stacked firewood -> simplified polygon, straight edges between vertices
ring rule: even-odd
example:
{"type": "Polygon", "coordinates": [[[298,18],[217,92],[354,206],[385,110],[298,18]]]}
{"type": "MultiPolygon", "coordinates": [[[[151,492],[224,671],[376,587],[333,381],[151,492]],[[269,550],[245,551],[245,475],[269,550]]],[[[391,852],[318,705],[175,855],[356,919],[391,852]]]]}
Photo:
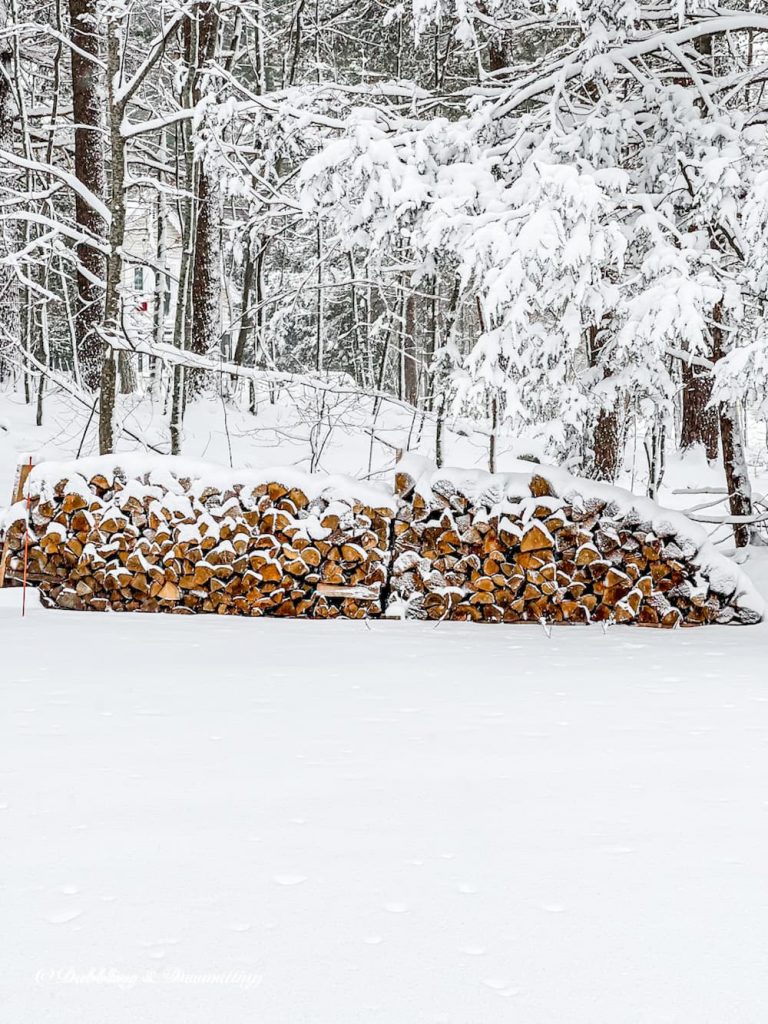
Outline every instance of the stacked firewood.
{"type": "MultiPolygon", "coordinates": [[[[35,477],[31,480],[29,578],[52,604],[68,609],[166,611],[178,613],[209,612],[224,614],[359,618],[380,613],[382,591],[387,578],[392,510],[326,492],[310,497],[303,489],[278,481],[221,488],[180,476],[146,473],[130,478],[119,469],[84,477],[74,474],[35,491],[35,477]]],[[[17,506],[20,515],[9,525],[7,578],[21,577],[24,541],[23,506],[17,506]]]]}
{"type": "MultiPolygon", "coordinates": [[[[199,476],[183,476],[183,464],[169,459],[148,470],[140,460],[131,472],[99,459],[97,471],[87,461],[66,468],[41,466],[28,483],[29,519],[28,578],[51,604],[68,609],[193,612],[314,618],[392,616],[484,622],[625,623],[665,627],[711,623],[749,623],[761,620],[761,605],[748,580],[681,516],[615,489],[590,485],[554,470],[494,476],[427,469],[417,461],[397,474],[395,494],[356,482],[284,474],[283,478],[236,484],[204,468],[199,476]]],[[[21,580],[28,504],[22,501],[7,520],[5,579],[21,580]]]]}
{"type": "Polygon", "coordinates": [[[533,474],[525,480],[525,492],[512,493],[492,477],[484,493],[467,495],[449,477],[432,479],[424,495],[417,487],[414,477],[403,471],[396,477],[396,489],[402,500],[395,525],[391,588],[392,601],[409,617],[496,622],[584,623],[589,622],[631,623],[663,627],[697,624],[759,621],[761,614],[747,603],[740,604],[735,584],[728,579],[707,580],[697,565],[697,545],[672,529],[644,520],[635,509],[622,511],[615,502],[571,495],[563,499],[543,476],[533,474]]]}

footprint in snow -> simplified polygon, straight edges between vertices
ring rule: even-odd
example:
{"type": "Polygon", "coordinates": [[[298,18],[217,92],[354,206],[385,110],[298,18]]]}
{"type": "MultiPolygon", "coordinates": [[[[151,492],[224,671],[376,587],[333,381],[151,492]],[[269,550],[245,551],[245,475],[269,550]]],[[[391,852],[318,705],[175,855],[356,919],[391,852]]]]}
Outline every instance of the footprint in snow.
{"type": "Polygon", "coordinates": [[[251,923],[235,923],[230,925],[230,930],[240,933],[246,932],[252,928],[251,923]]]}
{"type": "Polygon", "coordinates": [[[407,904],[400,902],[389,902],[384,905],[384,909],[388,912],[398,914],[407,912],[408,908],[407,904]]]}
{"type": "Polygon", "coordinates": [[[274,881],[281,886],[294,886],[302,883],[307,880],[307,876],[292,874],[283,874],[274,876],[274,881]]]}
{"type": "Polygon", "coordinates": [[[484,946],[479,946],[473,945],[469,945],[461,948],[461,952],[465,954],[471,956],[480,956],[484,955],[486,951],[484,946]]]}
{"type": "Polygon", "coordinates": [[[82,915],[82,910],[77,909],[73,909],[50,914],[46,916],[46,919],[49,923],[58,925],[68,923],[76,919],[82,915]]]}
{"type": "Polygon", "coordinates": [[[383,937],[379,935],[373,935],[364,937],[363,942],[368,945],[377,945],[383,943],[383,937]]]}
{"type": "Polygon", "coordinates": [[[564,905],[555,903],[542,904],[542,910],[547,911],[545,912],[556,914],[563,913],[566,909],[564,905]]]}
{"type": "Polygon", "coordinates": [[[479,892],[478,888],[470,884],[463,883],[457,886],[457,890],[460,894],[471,895],[477,894],[479,892]]]}
{"type": "Polygon", "coordinates": [[[510,986],[507,980],[494,978],[483,979],[482,984],[494,991],[498,995],[506,997],[518,995],[521,990],[510,986]]]}

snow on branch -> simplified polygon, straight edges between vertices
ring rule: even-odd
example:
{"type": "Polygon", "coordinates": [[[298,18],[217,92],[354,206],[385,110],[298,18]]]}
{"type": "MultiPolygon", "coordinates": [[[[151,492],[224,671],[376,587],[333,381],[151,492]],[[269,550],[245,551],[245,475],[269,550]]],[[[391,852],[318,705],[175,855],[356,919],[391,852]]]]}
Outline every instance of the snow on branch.
{"type": "MultiPolygon", "coordinates": [[[[753,14],[716,16],[671,32],[666,31],[656,33],[643,40],[608,48],[604,58],[614,62],[634,61],[665,49],[673,54],[680,45],[713,35],[740,32],[768,32],[768,16],[753,14]]],[[[497,118],[506,117],[530,101],[553,89],[560,88],[566,83],[582,76],[589,63],[586,59],[566,60],[543,76],[536,76],[521,87],[516,86],[505,92],[495,105],[492,115],[497,118]]]]}
{"type": "Polygon", "coordinates": [[[106,204],[71,173],[56,165],[28,159],[18,156],[12,152],[0,149],[0,162],[5,161],[13,166],[23,169],[33,171],[56,178],[61,181],[74,192],[99,215],[107,226],[111,223],[111,213],[106,204]]]}

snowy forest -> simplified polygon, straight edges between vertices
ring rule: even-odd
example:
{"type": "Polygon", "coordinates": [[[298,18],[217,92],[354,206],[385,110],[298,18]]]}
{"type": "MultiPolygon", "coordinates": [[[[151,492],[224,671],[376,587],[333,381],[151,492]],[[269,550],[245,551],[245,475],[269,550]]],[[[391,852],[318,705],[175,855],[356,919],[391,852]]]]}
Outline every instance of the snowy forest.
{"type": "Polygon", "coordinates": [[[0,921],[7,921],[0,999],[12,1024],[759,1024],[766,1016],[766,879],[768,820],[768,0],[0,0],[0,921]]]}
{"type": "Polygon", "coordinates": [[[696,448],[720,474],[720,518],[743,547],[762,516],[749,479],[766,459],[768,228],[768,5],[760,0],[659,0],[45,0],[0,0],[0,391],[22,397],[40,426],[62,396],[79,417],[72,455],[145,444],[163,453],[186,454],[186,426],[197,407],[211,410],[228,427],[233,415],[244,433],[257,430],[265,409],[289,398],[300,409],[314,470],[330,432],[353,423],[366,444],[382,446],[390,466],[401,450],[416,448],[442,465],[447,447],[468,437],[477,464],[494,471],[507,453],[555,462],[582,476],[630,483],[655,498],[670,459],[696,448]],[[139,408],[151,408],[152,439],[136,426],[139,408]]]}

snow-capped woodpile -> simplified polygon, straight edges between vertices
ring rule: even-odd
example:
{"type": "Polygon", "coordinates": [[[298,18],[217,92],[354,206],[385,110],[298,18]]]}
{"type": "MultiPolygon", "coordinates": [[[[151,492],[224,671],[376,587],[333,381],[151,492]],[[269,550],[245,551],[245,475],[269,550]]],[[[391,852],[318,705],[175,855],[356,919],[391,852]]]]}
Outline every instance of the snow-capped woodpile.
{"type": "MultiPolygon", "coordinates": [[[[29,550],[29,578],[53,604],[67,609],[208,612],[227,614],[359,618],[381,612],[380,596],[386,579],[392,511],[386,492],[360,486],[369,501],[345,498],[330,478],[322,491],[312,493],[292,484],[290,470],[277,479],[247,485],[197,476],[183,468],[174,472],[162,464],[145,472],[104,460],[89,460],[72,469],[43,466],[30,477],[30,515],[33,541],[29,550]]],[[[25,522],[17,517],[9,526],[9,575],[18,579],[22,571],[25,522]]]]}
{"type": "MultiPolygon", "coordinates": [[[[683,516],[619,489],[573,478],[559,470],[520,463],[520,472],[505,474],[441,470],[411,455],[400,464],[394,491],[345,478],[311,476],[290,470],[236,473],[176,460],[128,456],[40,466],[29,477],[29,578],[51,603],[66,609],[166,611],[323,618],[392,616],[484,622],[627,623],[665,627],[711,623],[753,623],[762,617],[762,601],[740,569],[713,549],[705,533],[683,516]]],[[[7,578],[19,582],[23,568],[26,503],[21,502],[6,516],[7,578]]]]}
{"type": "Polygon", "coordinates": [[[547,623],[617,622],[666,627],[712,623],[752,623],[761,620],[762,603],[745,575],[713,550],[705,533],[685,518],[617,488],[576,480],[557,470],[538,471],[534,464],[521,473],[495,475],[436,469],[423,460],[409,456],[396,476],[396,489],[402,501],[397,515],[390,591],[409,616],[482,622],[540,621],[547,623]]]}

